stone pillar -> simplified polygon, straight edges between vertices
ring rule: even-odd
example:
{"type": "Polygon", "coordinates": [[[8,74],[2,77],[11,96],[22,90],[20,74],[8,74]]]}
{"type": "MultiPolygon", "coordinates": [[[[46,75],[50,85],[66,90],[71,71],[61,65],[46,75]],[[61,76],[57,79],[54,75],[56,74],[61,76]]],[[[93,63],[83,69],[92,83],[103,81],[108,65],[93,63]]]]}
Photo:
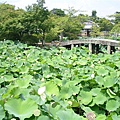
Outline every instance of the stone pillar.
{"type": "Polygon", "coordinates": [[[59,36],[60,42],[64,41],[63,40],[63,32],[61,32],[59,36]]]}
{"type": "Polygon", "coordinates": [[[74,44],[71,44],[71,50],[74,46],[74,44]]]}
{"type": "Polygon", "coordinates": [[[79,44],[79,47],[81,47],[81,44],[79,44]]]}
{"type": "Polygon", "coordinates": [[[89,43],[89,54],[92,54],[92,43],[89,43]]]}
{"type": "Polygon", "coordinates": [[[108,44],[107,49],[108,54],[111,54],[111,46],[109,45],[108,44]]]}

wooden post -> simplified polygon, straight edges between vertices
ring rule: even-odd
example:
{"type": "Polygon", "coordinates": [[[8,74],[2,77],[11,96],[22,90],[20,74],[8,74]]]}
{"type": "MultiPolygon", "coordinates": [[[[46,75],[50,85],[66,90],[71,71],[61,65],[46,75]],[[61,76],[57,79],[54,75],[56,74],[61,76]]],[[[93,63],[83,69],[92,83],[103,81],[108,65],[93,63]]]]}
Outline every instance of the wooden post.
{"type": "Polygon", "coordinates": [[[108,44],[107,49],[108,54],[111,54],[111,46],[109,45],[108,44]]]}
{"type": "Polygon", "coordinates": [[[89,43],[89,54],[92,54],[92,43],[89,43]]]}

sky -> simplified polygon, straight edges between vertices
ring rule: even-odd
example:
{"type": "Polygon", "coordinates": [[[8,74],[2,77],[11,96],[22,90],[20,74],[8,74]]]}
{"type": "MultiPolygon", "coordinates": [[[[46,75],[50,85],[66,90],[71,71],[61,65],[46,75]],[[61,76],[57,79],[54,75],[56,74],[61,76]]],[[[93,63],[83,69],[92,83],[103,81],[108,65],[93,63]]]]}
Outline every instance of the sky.
{"type": "MultiPolygon", "coordinates": [[[[120,0],[45,0],[45,6],[50,10],[52,10],[54,8],[59,8],[63,10],[65,9],[69,9],[71,7],[75,8],[73,9],[79,10],[80,13],[85,14],[91,15],[92,11],[92,10],[96,10],[97,12],[97,16],[102,17],[106,17],[113,14],[117,11],[120,11],[120,0]]],[[[6,3],[14,5],[15,5],[17,9],[17,7],[22,8],[24,9],[26,5],[27,6],[30,5],[36,2],[36,0],[0,0],[0,3],[6,2],[6,3]]]]}

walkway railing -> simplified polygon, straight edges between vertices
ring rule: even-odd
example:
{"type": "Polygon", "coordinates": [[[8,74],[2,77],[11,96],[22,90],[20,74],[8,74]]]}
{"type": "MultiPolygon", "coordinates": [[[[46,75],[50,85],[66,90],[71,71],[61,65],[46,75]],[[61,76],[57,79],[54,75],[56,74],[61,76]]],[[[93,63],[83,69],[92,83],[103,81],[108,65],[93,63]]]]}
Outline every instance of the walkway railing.
{"type": "Polygon", "coordinates": [[[81,46],[83,44],[88,44],[89,48],[89,50],[92,54],[93,52],[93,50],[96,50],[94,49],[99,50],[99,45],[107,46],[107,50],[109,54],[112,52],[114,52],[116,48],[120,48],[120,42],[115,40],[105,39],[99,39],[95,38],[93,39],[88,39],[76,40],[72,40],[63,42],[59,42],[59,46],[71,46],[71,48],[75,46],[76,45],[81,46]]]}

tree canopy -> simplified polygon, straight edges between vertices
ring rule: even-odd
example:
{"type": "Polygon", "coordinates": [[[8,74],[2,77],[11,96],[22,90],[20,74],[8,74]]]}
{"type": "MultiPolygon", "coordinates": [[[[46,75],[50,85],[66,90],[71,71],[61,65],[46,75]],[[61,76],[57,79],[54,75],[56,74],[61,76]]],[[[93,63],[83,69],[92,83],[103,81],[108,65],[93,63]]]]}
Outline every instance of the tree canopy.
{"type": "Polygon", "coordinates": [[[55,8],[50,11],[45,6],[45,0],[37,0],[37,2],[31,5],[27,6],[25,10],[21,9],[15,9],[15,6],[9,4],[1,3],[0,6],[0,40],[9,39],[15,40],[19,40],[26,43],[30,43],[37,42],[41,41],[44,46],[45,42],[45,41],[50,42],[53,40],[63,40],[61,39],[63,36],[68,38],[69,40],[78,38],[78,33],[79,35],[84,26],[84,23],[88,21],[92,21],[99,25],[99,29],[94,26],[91,35],[95,36],[94,35],[93,33],[99,34],[98,33],[98,32],[103,31],[108,31],[108,32],[112,30],[112,32],[115,31],[116,25],[118,30],[118,28],[120,20],[120,12],[116,12],[114,16],[115,17],[114,24],[109,20],[105,18],[100,18],[96,15],[98,11],[94,10],[92,12],[92,16],[85,15],[83,14],[79,14],[79,10],[74,9],[73,7],[69,7],[69,8],[64,10],[57,8],[55,8]]]}
{"type": "Polygon", "coordinates": [[[115,33],[120,34],[120,22],[114,26],[111,31],[113,33],[115,33]]]}

